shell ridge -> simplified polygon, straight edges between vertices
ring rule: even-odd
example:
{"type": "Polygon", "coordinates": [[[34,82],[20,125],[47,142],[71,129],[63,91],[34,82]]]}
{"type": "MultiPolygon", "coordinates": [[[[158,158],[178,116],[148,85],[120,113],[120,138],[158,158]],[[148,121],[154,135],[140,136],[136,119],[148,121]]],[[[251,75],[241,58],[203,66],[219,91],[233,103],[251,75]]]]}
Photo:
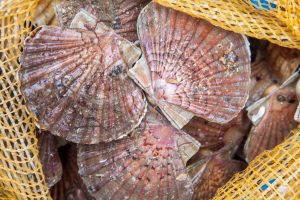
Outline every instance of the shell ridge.
{"type": "MultiPolygon", "coordinates": [[[[75,78],[72,84],[68,89],[64,95],[64,97],[60,99],[62,104],[64,105],[71,106],[71,103],[69,102],[72,102],[71,98],[73,99],[77,97],[77,93],[79,90],[82,85],[82,82],[87,79],[88,76],[92,70],[92,69],[87,70],[89,71],[82,72],[83,74],[82,81],[78,80],[79,82],[75,81],[77,80],[75,78]],[[70,87],[73,85],[76,84],[76,87],[72,87],[74,88],[70,87]],[[79,85],[80,87],[78,87],[79,85]]],[[[58,121],[60,120],[63,115],[63,112],[60,112],[59,118],[55,119],[58,121]]],[[[57,106],[63,107],[59,105],[61,104],[57,104],[57,106]]],[[[58,107],[56,107],[52,109],[54,110],[58,107]]],[[[51,130],[51,125],[49,127],[51,130]]]]}

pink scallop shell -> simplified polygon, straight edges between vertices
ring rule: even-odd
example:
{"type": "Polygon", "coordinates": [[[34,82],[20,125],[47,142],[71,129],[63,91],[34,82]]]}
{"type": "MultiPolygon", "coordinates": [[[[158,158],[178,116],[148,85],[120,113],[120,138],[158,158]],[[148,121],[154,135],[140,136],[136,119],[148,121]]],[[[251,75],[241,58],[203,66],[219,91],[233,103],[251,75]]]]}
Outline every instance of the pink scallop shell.
{"type": "Polygon", "coordinates": [[[262,105],[257,109],[259,111],[252,111],[257,113],[261,112],[263,115],[260,121],[257,126],[253,126],[250,132],[245,145],[244,150],[246,156],[246,160],[249,162],[255,158],[258,155],[265,150],[271,149],[283,141],[284,139],[289,133],[295,127],[297,123],[294,119],[294,114],[296,110],[297,106],[297,99],[295,89],[290,87],[287,87],[276,92],[267,102],[262,105]]]}
{"type": "Polygon", "coordinates": [[[53,27],[39,27],[26,39],[23,53],[21,59],[22,68],[21,72],[22,90],[27,106],[37,117],[41,125],[52,133],[75,143],[85,143],[89,144],[109,141],[118,139],[127,135],[139,125],[146,112],[146,103],[143,93],[127,75],[127,69],[140,57],[140,51],[131,43],[117,35],[102,23],[92,24],[90,20],[86,26],[86,21],[79,12],[77,25],[85,28],[94,25],[93,30],[73,29],[64,29],[53,27]]]}
{"type": "MultiPolygon", "coordinates": [[[[218,28],[203,20],[197,19],[183,13],[163,7],[154,3],[150,3],[141,12],[137,22],[138,34],[146,62],[143,63],[142,70],[145,75],[137,74],[130,75],[136,82],[141,85],[155,103],[161,108],[164,113],[169,113],[165,109],[166,105],[176,106],[185,111],[193,113],[193,114],[209,121],[219,123],[226,123],[235,118],[245,105],[249,93],[250,75],[250,56],[249,45],[245,38],[241,35],[218,28]]],[[[178,125],[180,129],[189,120],[185,120],[185,122],[178,125]]],[[[134,73],[139,71],[133,68],[134,73]]]]}
{"type": "Polygon", "coordinates": [[[85,183],[88,187],[92,195],[97,199],[153,199],[157,198],[180,199],[189,199],[192,194],[191,183],[185,167],[187,160],[198,151],[199,144],[182,131],[178,130],[173,127],[159,114],[152,110],[147,114],[145,123],[140,128],[140,132],[133,137],[113,142],[108,144],[86,145],[80,145],[79,150],[78,159],[79,171],[85,183]]]}
{"type": "Polygon", "coordinates": [[[52,187],[55,184],[61,179],[62,175],[62,166],[58,151],[57,140],[56,142],[56,137],[46,131],[41,131],[41,132],[37,134],[38,142],[39,159],[40,159],[45,177],[45,180],[48,187],[52,187]]]}

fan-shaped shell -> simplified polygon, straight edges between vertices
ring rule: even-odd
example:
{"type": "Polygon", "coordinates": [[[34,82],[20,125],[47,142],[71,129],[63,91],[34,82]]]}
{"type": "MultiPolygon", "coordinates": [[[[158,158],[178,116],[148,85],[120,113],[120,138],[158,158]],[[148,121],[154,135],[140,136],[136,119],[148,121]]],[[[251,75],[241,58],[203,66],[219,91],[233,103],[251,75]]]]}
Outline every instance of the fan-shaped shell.
{"type": "Polygon", "coordinates": [[[86,12],[80,12],[75,17],[72,28],[96,27],[92,30],[74,29],[62,29],[55,27],[39,27],[26,39],[23,53],[21,59],[22,69],[21,73],[22,89],[27,105],[32,112],[36,114],[40,124],[49,130],[52,134],[61,136],[72,142],[81,143],[94,143],[115,140],[127,135],[139,125],[146,112],[146,103],[142,92],[127,75],[127,69],[140,57],[140,51],[131,43],[117,35],[102,23],[95,23],[94,18],[86,15],[86,12]]]}
{"type": "Polygon", "coordinates": [[[200,162],[193,165],[189,170],[198,172],[194,177],[194,183],[193,181],[194,189],[193,199],[198,200],[207,200],[213,198],[218,188],[224,185],[235,173],[244,169],[246,165],[243,162],[232,159],[226,155],[225,155],[219,153],[212,156],[205,162],[200,162]]]}
{"type": "Polygon", "coordinates": [[[271,149],[283,141],[286,136],[288,135],[292,128],[296,127],[296,123],[293,118],[297,107],[295,88],[288,87],[279,90],[275,93],[269,99],[256,110],[252,111],[253,113],[252,118],[261,118],[257,126],[253,126],[250,132],[245,145],[244,149],[247,161],[249,162],[252,160],[263,151],[271,149]]]}
{"type": "Polygon", "coordinates": [[[224,144],[224,136],[227,131],[231,128],[235,126],[239,126],[243,123],[242,122],[243,113],[241,112],[239,115],[229,122],[225,124],[219,124],[211,122],[208,121],[198,117],[194,117],[188,124],[184,126],[183,130],[194,138],[201,143],[201,148],[208,148],[212,150],[215,150],[221,148],[224,144]]]}
{"type": "Polygon", "coordinates": [[[176,122],[170,112],[164,108],[166,104],[176,105],[183,110],[190,112],[206,120],[218,123],[226,123],[236,117],[245,104],[248,97],[250,78],[250,58],[249,45],[243,36],[232,32],[226,31],[214,26],[203,20],[197,19],[185,14],[158,5],[154,3],[149,3],[142,11],[139,16],[137,25],[138,29],[138,34],[146,62],[136,66],[130,70],[130,76],[141,86],[163,111],[172,123],[176,124],[180,128],[184,125],[176,122]]]}
{"type": "Polygon", "coordinates": [[[51,135],[50,133],[46,131],[42,131],[42,132],[37,134],[38,142],[38,144],[39,158],[42,164],[43,172],[45,176],[46,183],[48,187],[52,187],[55,184],[61,179],[62,175],[62,168],[61,161],[59,156],[57,142],[55,136],[51,135]]]}
{"type": "Polygon", "coordinates": [[[141,10],[150,0],[96,0],[92,1],[88,0],[64,0],[57,8],[57,12],[60,20],[61,26],[65,27],[69,27],[73,18],[81,8],[89,11],[93,13],[97,17],[97,21],[105,23],[108,26],[114,29],[116,33],[125,38],[133,42],[137,40],[136,26],[136,22],[139,14],[141,10]]]}
{"type": "Polygon", "coordinates": [[[68,145],[64,147],[62,147],[61,154],[63,162],[63,175],[61,181],[60,181],[55,185],[51,188],[50,193],[53,200],[95,200],[94,198],[90,196],[83,182],[78,173],[77,158],[77,149],[76,147],[73,143],[72,145],[68,145]]]}
{"type": "Polygon", "coordinates": [[[262,97],[264,92],[266,88],[272,84],[273,82],[271,75],[271,73],[268,69],[268,63],[264,60],[262,61],[257,63],[251,66],[251,74],[250,93],[249,98],[246,105],[248,106],[252,104],[258,100],[262,97]]]}
{"type": "Polygon", "coordinates": [[[79,150],[78,159],[79,171],[84,181],[87,185],[93,196],[97,199],[154,199],[158,198],[165,199],[189,199],[192,194],[191,183],[186,171],[185,165],[188,159],[198,151],[199,145],[194,139],[180,130],[175,129],[159,114],[152,110],[147,113],[145,123],[140,128],[140,133],[137,133],[134,137],[116,141],[108,144],[86,145],[80,145],[79,150]]]}
{"type": "Polygon", "coordinates": [[[276,44],[270,44],[267,49],[267,52],[268,56],[266,57],[268,64],[269,69],[274,77],[281,83],[282,83],[290,77],[300,64],[300,51],[296,49],[291,49],[275,45],[276,44]]]}
{"type": "Polygon", "coordinates": [[[61,1],[62,0],[43,0],[39,1],[37,6],[35,10],[35,14],[33,18],[33,23],[38,26],[45,25],[58,25],[58,21],[56,17],[54,9],[55,5],[61,1]]]}

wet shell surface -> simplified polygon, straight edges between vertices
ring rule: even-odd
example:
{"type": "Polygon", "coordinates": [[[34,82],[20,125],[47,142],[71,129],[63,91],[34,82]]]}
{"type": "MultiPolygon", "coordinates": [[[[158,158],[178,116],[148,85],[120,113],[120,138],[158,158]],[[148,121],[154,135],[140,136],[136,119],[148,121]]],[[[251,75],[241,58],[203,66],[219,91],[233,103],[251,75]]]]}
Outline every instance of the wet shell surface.
{"type": "Polygon", "coordinates": [[[21,72],[22,90],[27,106],[37,117],[41,125],[52,133],[75,143],[87,143],[87,144],[111,141],[124,137],[140,124],[146,112],[146,103],[142,91],[127,75],[128,66],[133,65],[140,56],[140,51],[131,43],[115,34],[113,30],[101,23],[96,23],[96,19],[84,12],[80,12],[75,17],[71,27],[80,29],[63,29],[55,27],[39,27],[26,39],[23,53],[21,59],[22,68],[21,72]],[[83,29],[87,27],[93,27],[92,30],[83,29]]]}
{"type": "Polygon", "coordinates": [[[273,81],[269,70],[268,69],[268,64],[266,61],[262,61],[252,65],[251,70],[251,76],[250,93],[249,98],[246,104],[248,106],[252,104],[258,100],[262,97],[265,90],[268,86],[272,85],[273,81]]]}
{"type": "Polygon", "coordinates": [[[77,158],[77,151],[76,147],[73,143],[72,145],[68,145],[64,147],[62,147],[61,155],[63,162],[63,175],[61,181],[60,181],[50,189],[50,194],[53,200],[95,200],[94,198],[90,196],[83,182],[78,173],[77,158]]]}
{"type": "Polygon", "coordinates": [[[266,57],[268,62],[269,70],[271,71],[272,75],[274,75],[280,83],[284,82],[285,80],[289,78],[298,67],[300,64],[300,51],[296,49],[291,49],[275,45],[276,44],[270,44],[267,49],[267,52],[268,56],[266,57]]]}
{"type": "Polygon", "coordinates": [[[254,110],[251,116],[253,122],[259,120],[257,126],[253,126],[250,132],[245,145],[244,150],[246,156],[246,160],[249,162],[255,158],[258,155],[265,150],[271,149],[277,145],[282,142],[292,129],[295,128],[296,124],[293,117],[297,107],[297,99],[295,89],[290,87],[289,87],[278,90],[275,94],[272,95],[270,99],[258,108],[254,110]]]}
{"type": "Polygon", "coordinates": [[[158,105],[174,126],[181,128],[195,115],[212,122],[221,123],[226,123],[236,117],[245,104],[248,97],[250,80],[250,56],[249,45],[245,38],[241,35],[221,29],[210,24],[204,20],[200,20],[179,12],[158,5],[154,3],[149,3],[142,11],[137,21],[138,34],[143,52],[145,57],[139,60],[135,66],[129,70],[129,74],[146,92],[149,96],[152,102],[158,105]]]}
{"type": "Polygon", "coordinates": [[[128,138],[107,144],[87,145],[80,145],[78,157],[79,172],[92,195],[97,199],[154,199],[158,198],[165,199],[190,199],[192,194],[191,182],[186,170],[186,161],[198,151],[199,147],[199,143],[182,131],[176,129],[156,111],[152,110],[146,114],[146,119],[139,129],[140,132],[135,134],[135,137],[128,138]]]}
{"type": "Polygon", "coordinates": [[[33,18],[33,23],[38,26],[45,25],[58,25],[58,21],[54,9],[56,4],[57,4],[62,1],[60,0],[40,0],[35,10],[35,14],[33,18]]]}
{"type": "Polygon", "coordinates": [[[235,126],[240,126],[242,123],[242,111],[239,115],[229,122],[225,124],[219,124],[212,122],[208,121],[198,117],[194,117],[183,129],[184,131],[200,142],[201,146],[201,148],[208,148],[212,150],[215,150],[220,148],[223,147],[224,143],[224,136],[227,131],[231,128],[235,126]]]}
{"type": "Polygon", "coordinates": [[[92,13],[97,17],[97,21],[105,23],[108,26],[114,29],[116,33],[130,41],[134,42],[138,39],[136,31],[136,22],[139,14],[141,10],[150,0],[91,0],[64,0],[61,4],[57,6],[57,11],[61,26],[64,27],[69,27],[75,15],[82,9],[87,10],[92,13]]]}
{"type": "Polygon", "coordinates": [[[57,140],[56,142],[56,137],[46,131],[41,131],[41,132],[37,134],[38,142],[39,159],[40,159],[45,177],[47,186],[51,187],[55,184],[61,179],[62,175],[62,166],[58,151],[57,140]]]}
{"type": "Polygon", "coordinates": [[[194,176],[193,184],[194,186],[194,193],[192,199],[197,200],[207,200],[213,198],[218,188],[223,186],[233,175],[239,171],[243,170],[247,166],[243,162],[232,159],[226,155],[219,153],[212,156],[205,162],[200,162],[195,164],[188,170],[195,171],[195,170],[199,172],[194,176]]]}

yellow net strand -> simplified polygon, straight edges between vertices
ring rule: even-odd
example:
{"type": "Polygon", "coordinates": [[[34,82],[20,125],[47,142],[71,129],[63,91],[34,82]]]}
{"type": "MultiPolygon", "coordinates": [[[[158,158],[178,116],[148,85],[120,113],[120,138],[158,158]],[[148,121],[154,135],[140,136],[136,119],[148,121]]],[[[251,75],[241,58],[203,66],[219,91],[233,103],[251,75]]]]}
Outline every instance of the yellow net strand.
{"type": "Polygon", "coordinates": [[[229,199],[300,199],[300,147],[300,124],[298,128],[292,131],[290,137],[271,151],[266,151],[254,159],[249,165],[246,170],[235,175],[226,185],[219,189],[214,199],[214,200],[229,199]]]}
{"type": "Polygon", "coordinates": [[[20,66],[18,61],[24,42],[25,37],[29,34],[31,26],[30,22],[35,8],[39,0],[2,0],[0,3],[0,133],[0,199],[17,199],[19,200],[50,199],[48,188],[45,185],[44,177],[41,164],[38,158],[37,141],[35,134],[35,119],[27,110],[24,104],[24,100],[20,91],[20,82],[18,76],[20,66]]]}
{"type": "Polygon", "coordinates": [[[261,3],[262,0],[251,0],[257,2],[257,6],[253,5],[250,0],[181,0],[153,0],[156,2],[164,6],[172,8],[186,13],[193,16],[205,19],[211,23],[224,29],[243,34],[260,39],[265,39],[273,43],[290,48],[296,48],[300,49],[300,0],[268,0],[267,6],[261,3]],[[272,5],[276,8],[270,8],[272,5]]]}

